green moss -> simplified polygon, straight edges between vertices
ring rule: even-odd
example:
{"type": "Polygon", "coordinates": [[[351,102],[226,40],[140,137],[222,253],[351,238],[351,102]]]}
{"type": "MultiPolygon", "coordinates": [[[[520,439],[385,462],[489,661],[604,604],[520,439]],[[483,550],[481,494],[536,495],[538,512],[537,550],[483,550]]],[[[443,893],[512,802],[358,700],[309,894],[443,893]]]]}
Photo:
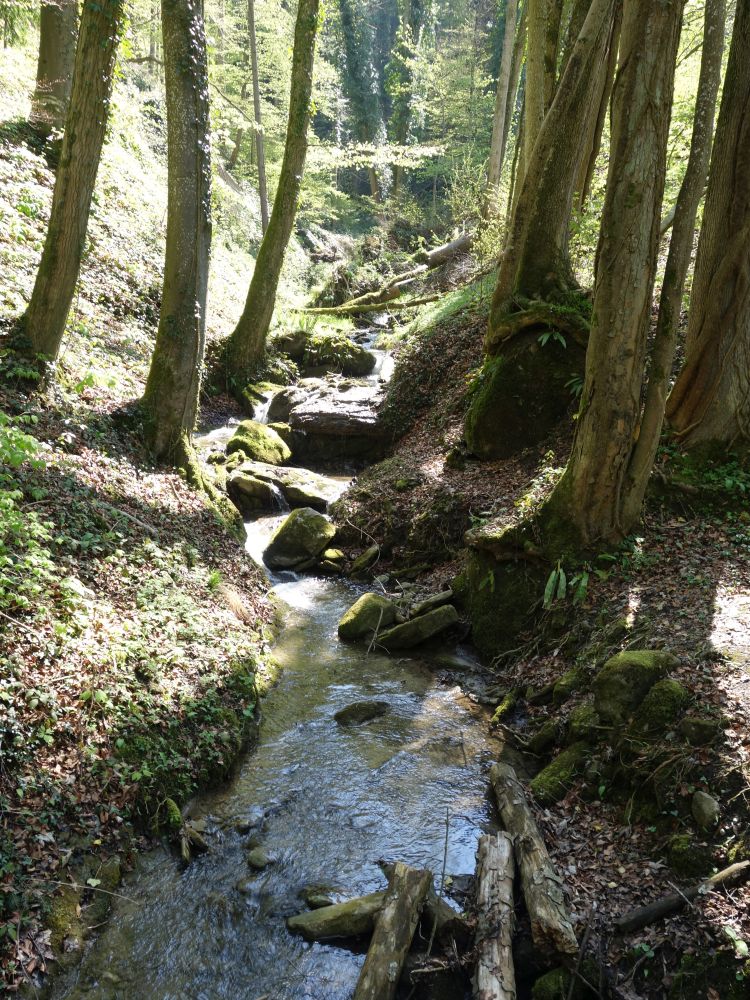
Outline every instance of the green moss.
{"type": "Polygon", "coordinates": [[[630,650],[616,654],[607,661],[594,679],[595,708],[605,723],[618,724],[624,721],[641,703],[650,689],[661,679],[668,670],[680,663],[673,655],[663,650],[630,650]]]}
{"type": "Polygon", "coordinates": [[[158,816],[159,828],[171,836],[179,835],[183,825],[183,821],[181,811],[174,799],[167,797],[164,802],[161,814],[158,816]]]}
{"type": "Polygon", "coordinates": [[[683,956],[677,973],[668,994],[668,1000],[695,1000],[709,996],[709,991],[723,1000],[746,1000],[750,992],[750,961],[742,961],[731,957],[725,950],[712,954],[687,954],[683,956]]]}
{"type": "Polygon", "coordinates": [[[727,851],[727,859],[731,865],[746,860],[750,860],[750,833],[746,833],[741,836],[731,845],[727,851]]]}
{"type": "Polygon", "coordinates": [[[80,890],[71,885],[62,885],[55,891],[46,916],[46,925],[50,932],[50,945],[58,956],[68,950],[65,946],[66,939],[70,942],[75,942],[80,949],[84,936],[84,926],[79,913],[81,894],[80,890]]]}
{"type": "Polygon", "coordinates": [[[538,756],[546,753],[554,747],[558,743],[560,727],[556,719],[547,719],[539,728],[528,741],[528,749],[534,754],[538,756]]]}
{"type": "Polygon", "coordinates": [[[268,426],[252,420],[246,420],[241,423],[227,445],[227,454],[232,455],[238,452],[242,453],[247,459],[278,465],[285,463],[291,458],[291,450],[275,430],[268,426]]]}
{"type": "Polygon", "coordinates": [[[575,741],[579,740],[594,741],[599,734],[601,727],[601,720],[593,705],[588,702],[576,707],[571,714],[569,721],[569,734],[571,739],[575,741]]]}
{"type": "Polygon", "coordinates": [[[681,736],[694,746],[704,746],[712,743],[717,739],[722,727],[721,720],[709,717],[688,715],[681,720],[678,729],[681,736]]]}
{"type": "Polygon", "coordinates": [[[553,692],[553,703],[558,706],[562,704],[569,699],[574,692],[585,689],[588,684],[588,676],[585,670],[580,667],[574,667],[569,670],[559,678],[554,687],[553,692]]]}
{"type": "Polygon", "coordinates": [[[368,375],[375,367],[375,357],[371,352],[340,332],[323,332],[311,335],[305,346],[303,362],[305,368],[323,368],[341,373],[346,376],[357,377],[368,375]]]}
{"type": "Polygon", "coordinates": [[[664,735],[675,723],[683,710],[690,700],[690,696],[686,689],[676,680],[666,678],[656,683],[648,692],[640,706],[632,727],[634,732],[651,735],[664,735]]]}
{"type": "Polygon", "coordinates": [[[698,879],[709,874],[713,867],[713,860],[711,848],[706,843],[702,843],[689,833],[683,833],[672,836],[667,847],[667,859],[670,866],[675,873],[682,878],[687,879],[693,878],[698,879]]]}
{"type": "Polygon", "coordinates": [[[498,724],[504,721],[513,712],[518,700],[518,695],[517,690],[513,689],[508,691],[496,708],[493,714],[491,724],[498,724]]]}
{"type": "Polygon", "coordinates": [[[579,742],[564,750],[530,782],[530,787],[535,797],[540,804],[550,804],[558,801],[565,796],[577,775],[583,772],[584,766],[591,750],[587,743],[579,742]]]}

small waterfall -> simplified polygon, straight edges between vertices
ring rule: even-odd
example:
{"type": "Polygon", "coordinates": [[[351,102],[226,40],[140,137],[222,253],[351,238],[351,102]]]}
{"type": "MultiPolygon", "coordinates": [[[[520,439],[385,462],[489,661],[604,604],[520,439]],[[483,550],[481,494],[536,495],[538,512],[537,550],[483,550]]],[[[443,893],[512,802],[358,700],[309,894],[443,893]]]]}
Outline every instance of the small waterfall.
{"type": "Polygon", "coordinates": [[[274,392],[270,392],[263,395],[263,401],[253,408],[253,418],[257,423],[266,424],[268,421],[268,413],[275,394],[274,392]]]}
{"type": "Polygon", "coordinates": [[[291,508],[281,488],[274,482],[267,482],[271,492],[271,496],[273,507],[273,511],[278,513],[289,512],[291,508]]]}

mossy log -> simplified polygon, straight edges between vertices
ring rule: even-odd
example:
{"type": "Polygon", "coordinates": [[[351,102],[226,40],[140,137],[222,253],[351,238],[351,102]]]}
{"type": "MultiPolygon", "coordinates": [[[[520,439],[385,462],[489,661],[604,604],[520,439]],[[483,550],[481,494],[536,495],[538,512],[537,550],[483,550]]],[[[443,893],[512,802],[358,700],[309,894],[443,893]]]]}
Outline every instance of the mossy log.
{"type": "Polygon", "coordinates": [[[537,950],[548,955],[572,955],[577,953],[578,945],[563,898],[562,880],[555,870],[522,788],[513,768],[503,763],[495,763],[490,772],[491,781],[503,826],[514,838],[516,860],[520,873],[522,888],[531,923],[532,937],[537,950]]]}
{"type": "Polygon", "coordinates": [[[432,880],[430,871],[412,868],[398,861],[394,866],[383,905],[377,916],[370,947],[355,990],[354,1000],[394,1000],[401,972],[432,880]]]}
{"type": "Polygon", "coordinates": [[[478,881],[477,902],[478,918],[476,936],[477,961],[473,989],[474,1000],[515,1000],[516,994],[512,946],[514,918],[513,882],[514,878],[513,841],[508,834],[500,832],[494,835],[486,835],[480,838],[477,857],[478,861],[477,872],[478,881]]]}

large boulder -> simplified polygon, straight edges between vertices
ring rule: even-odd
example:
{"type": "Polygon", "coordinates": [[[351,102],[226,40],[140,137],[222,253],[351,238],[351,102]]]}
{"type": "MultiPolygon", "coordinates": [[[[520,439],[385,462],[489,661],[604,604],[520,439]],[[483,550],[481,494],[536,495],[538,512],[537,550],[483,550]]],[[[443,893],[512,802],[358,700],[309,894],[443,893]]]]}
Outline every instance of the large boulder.
{"type": "Polygon", "coordinates": [[[328,371],[339,372],[344,375],[357,377],[366,376],[372,372],[376,363],[376,357],[365,348],[341,333],[333,332],[323,332],[312,335],[306,342],[302,363],[305,369],[317,372],[328,371]]]}
{"type": "Polygon", "coordinates": [[[243,515],[249,516],[260,512],[281,509],[280,503],[281,497],[270,481],[264,481],[254,476],[247,471],[238,470],[227,479],[226,489],[231,500],[243,515]]]}
{"type": "Polygon", "coordinates": [[[349,609],[340,620],[338,627],[338,634],[341,639],[347,641],[354,641],[371,638],[375,631],[386,630],[396,619],[397,609],[395,604],[390,600],[382,595],[374,593],[365,593],[349,609]]]}
{"type": "Polygon", "coordinates": [[[291,451],[276,431],[266,425],[253,420],[246,420],[239,424],[233,436],[227,444],[227,454],[231,455],[238,452],[242,453],[246,458],[279,466],[291,458],[291,451]]]}
{"type": "Polygon", "coordinates": [[[325,478],[307,470],[274,465],[258,462],[245,462],[229,476],[227,484],[228,493],[234,502],[243,510],[243,494],[249,493],[253,501],[257,498],[267,501],[267,505],[261,509],[272,510],[279,508],[279,498],[284,499],[290,508],[309,507],[322,511],[338,496],[341,488],[337,481],[325,478]],[[255,484],[259,481],[267,485],[265,494],[255,484]]]}
{"type": "Polygon", "coordinates": [[[323,464],[343,459],[378,458],[384,453],[388,437],[378,409],[383,397],[378,393],[373,393],[371,386],[354,384],[343,391],[316,390],[312,392],[300,403],[290,410],[289,423],[292,429],[305,433],[296,450],[297,460],[323,464]]]}
{"type": "Polygon", "coordinates": [[[296,509],[284,520],[274,533],[263,554],[264,561],[271,569],[292,569],[317,557],[330,545],[336,533],[336,528],[324,515],[309,507],[296,509]]]}
{"type": "Polygon", "coordinates": [[[392,651],[410,648],[420,645],[458,623],[459,617],[455,608],[451,605],[444,605],[406,622],[396,626],[379,636],[378,643],[388,651],[392,651]]]}
{"type": "Polygon", "coordinates": [[[603,722],[614,725],[624,722],[643,701],[649,691],[672,668],[679,664],[679,659],[664,650],[628,650],[612,656],[600,670],[593,682],[595,708],[603,722]]]}

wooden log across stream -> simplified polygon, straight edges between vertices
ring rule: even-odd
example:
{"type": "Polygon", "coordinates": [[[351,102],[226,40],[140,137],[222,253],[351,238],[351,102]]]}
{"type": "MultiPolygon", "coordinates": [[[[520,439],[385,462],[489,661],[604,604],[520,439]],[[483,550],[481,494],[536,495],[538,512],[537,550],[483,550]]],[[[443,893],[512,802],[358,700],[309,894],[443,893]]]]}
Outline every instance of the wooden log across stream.
{"type": "Polygon", "coordinates": [[[475,1000],[515,1000],[516,994],[512,946],[514,923],[513,883],[515,870],[512,838],[503,831],[493,835],[486,835],[480,838],[477,857],[478,863],[476,950],[477,956],[473,995],[475,1000]]]}
{"type": "Polygon", "coordinates": [[[531,922],[532,937],[535,947],[544,954],[552,956],[575,955],[578,951],[578,945],[564,901],[562,889],[562,880],[555,870],[521,785],[513,768],[503,763],[497,763],[491,768],[490,776],[502,823],[506,831],[513,837],[516,861],[519,869],[522,889],[531,922]]]}

